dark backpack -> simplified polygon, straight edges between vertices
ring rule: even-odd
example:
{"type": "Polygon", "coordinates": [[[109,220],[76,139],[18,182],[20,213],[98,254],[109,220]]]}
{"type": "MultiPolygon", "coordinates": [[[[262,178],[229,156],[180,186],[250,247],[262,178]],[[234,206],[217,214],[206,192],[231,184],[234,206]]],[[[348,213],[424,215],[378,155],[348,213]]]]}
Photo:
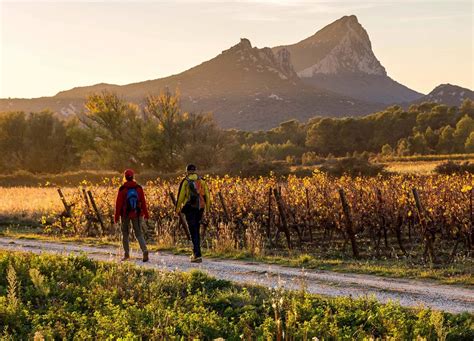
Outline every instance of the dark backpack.
{"type": "Polygon", "coordinates": [[[200,189],[201,184],[197,182],[201,179],[199,178],[196,180],[191,180],[187,178],[186,179],[187,181],[190,194],[190,197],[187,203],[187,205],[188,203],[191,207],[200,209],[201,198],[200,189]]]}
{"type": "Polygon", "coordinates": [[[138,202],[139,204],[139,198],[138,194],[137,187],[127,188],[126,199],[126,209],[127,213],[134,211],[138,212],[139,211],[139,207],[138,202]]]}

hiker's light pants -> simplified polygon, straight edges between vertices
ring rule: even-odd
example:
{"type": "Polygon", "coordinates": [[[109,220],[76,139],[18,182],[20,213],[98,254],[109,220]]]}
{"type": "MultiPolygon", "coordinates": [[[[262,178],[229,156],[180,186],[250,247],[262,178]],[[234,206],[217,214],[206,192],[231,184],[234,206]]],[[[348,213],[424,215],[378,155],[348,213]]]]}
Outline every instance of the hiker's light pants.
{"type": "Polygon", "coordinates": [[[122,217],[121,219],[122,241],[125,254],[129,256],[130,250],[129,243],[130,225],[130,221],[132,224],[135,236],[139,244],[142,251],[143,252],[147,251],[147,247],[144,238],[140,224],[144,222],[142,219],[137,217],[135,218],[122,217]]]}

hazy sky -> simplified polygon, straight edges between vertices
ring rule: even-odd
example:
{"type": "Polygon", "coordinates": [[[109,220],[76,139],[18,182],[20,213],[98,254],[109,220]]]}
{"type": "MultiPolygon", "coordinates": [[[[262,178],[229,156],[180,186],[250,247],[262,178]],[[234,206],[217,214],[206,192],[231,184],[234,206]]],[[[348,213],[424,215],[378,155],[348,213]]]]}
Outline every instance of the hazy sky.
{"type": "Polygon", "coordinates": [[[426,93],[440,83],[451,83],[474,89],[473,48],[473,1],[337,1],[264,1],[138,1],[8,1],[0,0],[0,97],[28,97],[51,96],[61,90],[103,82],[121,84],[159,78],[180,72],[211,58],[238,42],[241,37],[249,38],[254,46],[263,47],[294,43],[313,34],[324,26],[344,15],[355,14],[368,32],[376,55],[392,78],[418,91],[426,93]]]}

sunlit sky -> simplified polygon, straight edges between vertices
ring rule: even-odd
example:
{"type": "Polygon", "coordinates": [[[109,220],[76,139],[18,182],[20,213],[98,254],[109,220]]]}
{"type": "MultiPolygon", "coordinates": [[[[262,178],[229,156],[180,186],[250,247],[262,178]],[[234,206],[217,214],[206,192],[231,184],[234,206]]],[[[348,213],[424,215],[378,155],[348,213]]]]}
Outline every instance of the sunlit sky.
{"type": "Polygon", "coordinates": [[[375,54],[388,71],[389,76],[415,90],[427,93],[440,83],[450,83],[474,89],[473,20],[473,1],[344,1],[229,1],[99,1],[0,1],[0,97],[28,97],[51,96],[62,90],[104,82],[122,84],[158,78],[178,73],[213,57],[245,37],[258,47],[295,43],[313,34],[324,26],[344,15],[355,14],[370,36],[375,54]]]}

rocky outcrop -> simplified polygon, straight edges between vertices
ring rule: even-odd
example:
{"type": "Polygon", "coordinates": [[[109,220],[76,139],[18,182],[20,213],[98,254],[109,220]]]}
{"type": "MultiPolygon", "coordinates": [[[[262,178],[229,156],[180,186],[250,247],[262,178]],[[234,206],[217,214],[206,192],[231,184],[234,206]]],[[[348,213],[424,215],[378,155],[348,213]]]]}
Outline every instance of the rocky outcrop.
{"type": "Polygon", "coordinates": [[[345,16],[325,27],[312,36],[295,44],[272,48],[277,53],[286,48],[291,54],[294,67],[299,77],[304,80],[307,84],[328,89],[335,92],[363,100],[382,103],[395,103],[415,100],[423,95],[402,85],[388,77],[386,70],[374,54],[369,36],[355,15],[345,16]]]}

